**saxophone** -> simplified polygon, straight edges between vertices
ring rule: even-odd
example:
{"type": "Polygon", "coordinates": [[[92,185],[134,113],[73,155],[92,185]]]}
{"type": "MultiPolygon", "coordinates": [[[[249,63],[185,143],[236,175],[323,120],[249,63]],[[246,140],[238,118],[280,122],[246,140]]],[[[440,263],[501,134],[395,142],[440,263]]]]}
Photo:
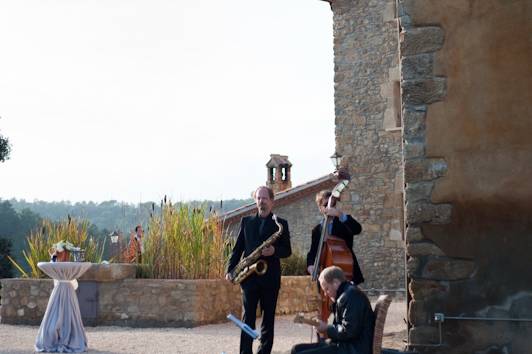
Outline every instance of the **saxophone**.
{"type": "Polygon", "coordinates": [[[283,231],[283,226],[277,221],[277,217],[274,213],[272,217],[279,230],[273,234],[250,254],[239,262],[230,273],[231,282],[234,284],[240,284],[244,280],[255,272],[258,275],[264,275],[268,268],[266,260],[259,259],[261,256],[262,250],[272,245],[281,235],[283,231]]]}

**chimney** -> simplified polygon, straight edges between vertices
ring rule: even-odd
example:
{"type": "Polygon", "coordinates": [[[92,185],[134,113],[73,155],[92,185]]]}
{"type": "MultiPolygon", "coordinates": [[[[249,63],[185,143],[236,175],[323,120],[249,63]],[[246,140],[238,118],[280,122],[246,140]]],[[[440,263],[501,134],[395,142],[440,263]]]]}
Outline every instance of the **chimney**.
{"type": "Polygon", "coordinates": [[[288,160],[288,156],[281,155],[277,154],[270,154],[270,160],[266,163],[267,171],[267,181],[266,185],[272,189],[276,193],[286,190],[292,187],[291,178],[291,174],[290,169],[292,165],[288,160]]]}

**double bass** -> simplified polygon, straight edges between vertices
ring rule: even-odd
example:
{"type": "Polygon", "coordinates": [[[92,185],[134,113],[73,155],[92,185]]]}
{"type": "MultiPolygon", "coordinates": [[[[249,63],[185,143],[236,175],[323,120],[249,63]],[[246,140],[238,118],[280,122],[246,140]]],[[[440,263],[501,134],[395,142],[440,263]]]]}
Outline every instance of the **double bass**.
{"type": "MultiPolygon", "coordinates": [[[[332,224],[334,217],[325,215],[322,227],[321,234],[315,259],[313,271],[311,277],[313,281],[317,281],[320,271],[325,268],[333,265],[341,268],[344,272],[347,279],[352,281],[354,264],[353,257],[351,252],[344,240],[336,236],[329,234],[329,225],[332,224]]],[[[342,192],[347,186],[350,180],[350,176],[344,171],[338,171],[339,183],[333,189],[331,195],[328,200],[327,208],[334,207],[342,192]]],[[[320,287],[320,296],[321,300],[320,311],[320,319],[326,323],[330,315],[331,300],[326,296],[320,287]]]]}

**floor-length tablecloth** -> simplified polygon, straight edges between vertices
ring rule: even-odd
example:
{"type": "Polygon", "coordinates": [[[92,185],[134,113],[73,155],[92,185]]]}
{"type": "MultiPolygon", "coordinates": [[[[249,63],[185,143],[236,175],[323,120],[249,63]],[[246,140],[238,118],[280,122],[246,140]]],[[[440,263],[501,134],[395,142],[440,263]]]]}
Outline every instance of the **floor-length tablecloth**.
{"type": "Polygon", "coordinates": [[[91,262],[39,262],[38,267],[46,274],[54,279],[54,286],[48,302],[47,308],[39,329],[35,344],[35,350],[38,352],[62,352],[66,353],[79,352],[83,352],[87,350],[87,339],[83,325],[76,293],[77,285],[77,279],[90,268],[91,262]]]}

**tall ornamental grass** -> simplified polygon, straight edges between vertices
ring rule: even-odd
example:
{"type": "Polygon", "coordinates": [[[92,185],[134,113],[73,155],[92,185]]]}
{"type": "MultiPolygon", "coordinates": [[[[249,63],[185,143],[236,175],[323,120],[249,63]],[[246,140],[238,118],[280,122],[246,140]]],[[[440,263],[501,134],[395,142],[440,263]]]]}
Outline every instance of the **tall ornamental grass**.
{"type": "Polygon", "coordinates": [[[165,279],[203,279],[222,278],[225,272],[225,263],[227,258],[229,243],[224,236],[217,217],[212,214],[206,216],[205,207],[195,208],[185,204],[173,205],[165,200],[161,204],[161,214],[157,215],[152,214],[149,220],[147,233],[145,237],[140,276],[145,277],[165,279]]]}
{"type": "Polygon", "coordinates": [[[46,275],[36,266],[38,262],[50,260],[49,250],[55,244],[61,241],[67,241],[71,243],[75,246],[85,250],[85,262],[101,263],[104,249],[104,245],[88,234],[89,222],[86,220],[78,220],[69,216],[65,220],[55,223],[48,220],[43,220],[40,228],[36,231],[32,231],[26,239],[27,243],[27,249],[22,251],[24,258],[29,270],[27,271],[10,257],[8,258],[20,272],[23,277],[42,278],[46,275]]]}

